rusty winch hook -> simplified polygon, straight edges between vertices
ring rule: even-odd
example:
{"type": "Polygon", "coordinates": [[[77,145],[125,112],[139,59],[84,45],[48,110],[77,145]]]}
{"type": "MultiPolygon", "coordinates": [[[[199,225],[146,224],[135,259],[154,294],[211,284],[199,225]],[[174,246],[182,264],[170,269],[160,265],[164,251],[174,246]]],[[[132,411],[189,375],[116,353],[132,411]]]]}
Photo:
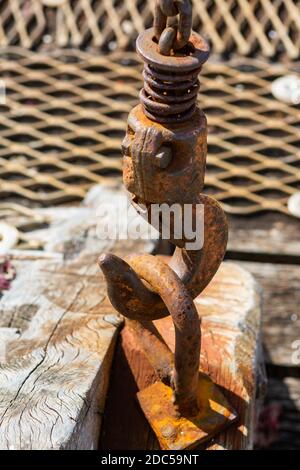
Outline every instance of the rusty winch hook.
{"type": "MultiPolygon", "coordinates": [[[[227,222],[223,210],[215,200],[199,192],[203,189],[207,148],[207,127],[205,115],[196,105],[199,86],[198,75],[209,54],[208,45],[201,36],[189,30],[188,38],[182,32],[182,24],[188,30],[191,23],[190,1],[157,0],[154,27],[140,34],[137,40],[137,51],[144,62],[144,86],[140,94],[141,103],[130,112],[126,136],[122,144],[123,156],[123,177],[126,188],[134,196],[133,203],[145,205],[150,223],[152,205],[165,203],[170,206],[177,203],[183,210],[186,203],[192,207],[192,223],[196,221],[199,214],[197,209],[200,205],[204,211],[203,243],[201,248],[191,249],[184,235],[178,239],[174,233],[174,220],[172,220],[170,240],[176,248],[173,256],[168,264],[159,257],[150,255],[130,255],[123,260],[112,254],[102,254],[98,260],[107,282],[108,295],[113,306],[126,317],[126,321],[134,331],[144,351],[163,383],[170,385],[173,392],[173,404],[178,416],[193,417],[199,415],[199,382],[200,322],[193,300],[208,284],[216,272],[223,258],[227,243],[227,222]],[[181,13],[178,30],[183,43],[173,42],[173,54],[168,56],[161,54],[159,40],[167,23],[166,16],[181,13]],[[159,334],[152,321],[162,318],[171,314],[175,331],[175,349],[174,356],[159,334]],[[176,49],[183,45],[184,49],[176,49]]],[[[155,427],[144,409],[155,431],[155,427]]]]}

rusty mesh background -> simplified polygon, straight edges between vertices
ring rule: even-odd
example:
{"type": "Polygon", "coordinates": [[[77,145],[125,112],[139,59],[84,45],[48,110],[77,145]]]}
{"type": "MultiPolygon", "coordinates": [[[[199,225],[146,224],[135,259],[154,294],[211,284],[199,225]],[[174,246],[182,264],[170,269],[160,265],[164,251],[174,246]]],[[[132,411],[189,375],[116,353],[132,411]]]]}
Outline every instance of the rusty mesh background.
{"type": "MultiPolygon", "coordinates": [[[[141,87],[141,66],[134,53],[118,54],[101,57],[78,51],[60,51],[52,54],[32,53],[23,49],[11,48],[1,57],[0,72],[7,84],[7,103],[0,107],[1,119],[0,146],[0,193],[2,198],[48,204],[65,202],[70,199],[82,198],[90,186],[108,176],[121,175],[120,143],[124,134],[127,114],[137,102],[138,91],[141,87]]],[[[209,131],[209,154],[205,189],[222,201],[228,212],[248,213],[264,209],[273,209],[285,212],[288,197],[300,187],[300,118],[299,107],[292,107],[273,99],[270,90],[270,83],[276,78],[289,72],[285,66],[277,65],[266,67],[265,63],[251,59],[237,59],[224,64],[211,62],[204,68],[201,81],[200,105],[208,115],[209,131]]],[[[292,69],[300,71],[300,64],[295,63],[292,69]]]]}
{"type": "MultiPolygon", "coordinates": [[[[56,47],[94,47],[108,50],[133,48],[137,34],[152,24],[152,13],[155,0],[0,0],[0,46],[17,45],[27,48],[56,47]]],[[[242,55],[254,53],[269,57],[281,55],[294,59],[300,56],[300,0],[192,0],[194,17],[194,29],[199,30],[210,39],[214,52],[219,53],[237,52],[242,55]]]]}
{"type": "MultiPolygon", "coordinates": [[[[135,54],[129,51],[137,34],[152,22],[151,8],[153,2],[141,0],[101,0],[95,1],[73,0],[12,0],[0,2],[0,76],[6,81],[7,103],[0,105],[0,201],[13,201],[28,205],[49,205],[82,199],[91,185],[104,179],[121,177],[120,143],[124,133],[127,114],[137,102],[138,91],[141,87],[141,66],[135,54]],[[117,48],[118,52],[100,53],[100,47],[110,51],[117,48]],[[62,49],[63,46],[76,46],[76,49],[62,49]]],[[[271,84],[273,80],[292,71],[300,72],[300,62],[290,61],[299,55],[300,1],[241,1],[198,1],[194,3],[195,28],[203,30],[200,17],[211,40],[215,52],[236,51],[243,56],[217,62],[212,58],[202,71],[199,103],[208,116],[209,130],[209,150],[206,181],[206,191],[218,198],[229,213],[246,214],[268,209],[287,212],[287,199],[300,188],[300,118],[299,107],[287,105],[274,99],[271,93],[271,84]],[[262,56],[272,56],[278,63],[269,64],[265,58],[260,60],[244,56],[255,51],[262,56]]]]}

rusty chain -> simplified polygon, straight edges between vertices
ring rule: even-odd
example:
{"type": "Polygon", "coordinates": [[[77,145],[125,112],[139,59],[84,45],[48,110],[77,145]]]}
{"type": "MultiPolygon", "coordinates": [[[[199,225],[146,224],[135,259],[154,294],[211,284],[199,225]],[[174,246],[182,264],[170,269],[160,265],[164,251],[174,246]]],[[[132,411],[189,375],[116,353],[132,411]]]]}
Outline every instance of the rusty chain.
{"type": "Polygon", "coordinates": [[[192,24],[192,8],[190,0],[157,0],[155,5],[154,24],[154,34],[159,46],[159,53],[165,55],[170,55],[171,49],[178,50],[187,45],[191,34],[192,24]]]}

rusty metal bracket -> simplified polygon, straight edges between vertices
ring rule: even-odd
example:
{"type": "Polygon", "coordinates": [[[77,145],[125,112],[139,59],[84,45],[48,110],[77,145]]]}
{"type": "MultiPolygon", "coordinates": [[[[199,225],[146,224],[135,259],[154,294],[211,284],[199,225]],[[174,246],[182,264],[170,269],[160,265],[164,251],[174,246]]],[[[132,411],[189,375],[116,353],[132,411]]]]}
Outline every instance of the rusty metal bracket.
{"type": "MultiPolygon", "coordinates": [[[[133,196],[133,205],[146,205],[148,220],[152,223],[151,208],[154,203],[178,204],[183,208],[185,203],[192,206],[192,223],[198,218],[197,205],[202,204],[204,211],[204,238],[202,249],[190,249],[187,239],[183,236],[178,239],[175,235],[175,219],[171,220],[170,241],[177,247],[169,263],[153,255],[132,255],[123,260],[112,254],[100,255],[99,263],[107,282],[108,294],[112,304],[124,316],[161,381],[138,393],[139,402],[162,447],[166,449],[183,449],[192,448],[214,435],[235,419],[236,415],[221,392],[209,378],[199,373],[199,362],[201,343],[200,321],[193,300],[205,287],[216,273],[225,253],[227,241],[227,222],[224,212],[215,200],[202,194],[204,179],[207,148],[207,127],[205,115],[196,105],[199,84],[198,75],[209,54],[209,47],[201,36],[190,30],[191,14],[189,1],[157,0],[154,27],[140,34],[137,40],[137,51],[144,62],[144,86],[140,94],[140,104],[129,113],[127,132],[122,145],[124,159],[123,176],[125,186],[133,196]],[[152,322],[171,314],[175,329],[175,349],[174,356],[163,340],[152,322]],[[179,14],[178,31],[171,42],[168,38],[168,17],[179,14]],[[166,43],[159,40],[167,37],[166,43]]],[[[158,229],[162,231],[160,223],[158,229]]]]}

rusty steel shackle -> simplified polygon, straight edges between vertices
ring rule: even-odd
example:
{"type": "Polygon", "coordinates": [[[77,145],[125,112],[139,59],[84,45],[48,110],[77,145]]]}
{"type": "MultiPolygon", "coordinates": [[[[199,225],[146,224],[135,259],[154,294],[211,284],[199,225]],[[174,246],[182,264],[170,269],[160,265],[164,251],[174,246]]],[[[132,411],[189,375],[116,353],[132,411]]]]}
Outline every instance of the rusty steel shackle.
{"type": "Polygon", "coordinates": [[[208,45],[202,37],[187,27],[192,24],[190,2],[185,0],[159,0],[156,4],[154,27],[140,34],[137,40],[137,51],[144,62],[144,86],[140,94],[140,104],[129,113],[126,135],[122,145],[123,157],[123,178],[126,188],[133,196],[132,205],[146,205],[148,219],[151,224],[151,208],[153,204],[179,204],[183,210],[186,203],[192,206],[192,225],[199,215],[196,208],[200,205],[204,210],[203,246],[198,249],[188,248],[186,236],[179,239],[175,237],[173,223],[171,229],[170,241],[177,247],[169,263],[156,256],[142,254],[127,256],[124,260],[112,254],[102,254],[98,261],[106,280],[109,299],[116,310],[126,317],[126,321],[134,331],[146,355],[162,381],[172,387],[174,404],[180,415],[193,417],[198,411],[198,384],[200,345],[200,322],[193,300],[208,284],[216,272],[223,258],[227,243],[227,223],[225,215],[217,201],[201,193],[204,183],[205,166],[207,149],[207,125],[205,116],[196,103],[199,86],[198,75],[209,54],[208,45]],[[173,45],[174,54],[170,56],[162,54],[158,42],[167,23],[167,17],[174,13],[180,16],[177,36],[184,41],[176,46],[186,46],[186,50],[177,50],[173,45]],[[175,331],[175,349],[174,356],[159,334],[152,321],[160,319],[171,314],[175,331]]]}

